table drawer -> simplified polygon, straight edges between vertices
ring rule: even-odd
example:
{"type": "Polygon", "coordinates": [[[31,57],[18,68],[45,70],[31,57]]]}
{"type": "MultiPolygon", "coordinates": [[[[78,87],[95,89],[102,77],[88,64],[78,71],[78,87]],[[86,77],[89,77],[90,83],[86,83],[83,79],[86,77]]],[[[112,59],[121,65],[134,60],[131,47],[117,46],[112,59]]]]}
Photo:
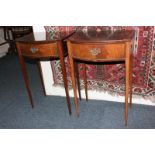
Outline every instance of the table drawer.
{"type": "Polygon", "coordinates": [[[38,58],[44,57],[48,57],[52,56],[54,57],[58,57],[58,52],[57,43],[42,43],[44,44],[38,43],[20,43],[18,44],[21,52],[23,56],[38,58]]]}
{"type": "Polygon", "coordinates": [[[122,44],[104,44],[102,43],[98,44],[94,43],[96,44],[91,43],[93,44],[72,44],[72,56],[73,58],[88,61],[100,61],[104,60],[119,59],[125,58],[125,44],[121,43],[122,44]]]}

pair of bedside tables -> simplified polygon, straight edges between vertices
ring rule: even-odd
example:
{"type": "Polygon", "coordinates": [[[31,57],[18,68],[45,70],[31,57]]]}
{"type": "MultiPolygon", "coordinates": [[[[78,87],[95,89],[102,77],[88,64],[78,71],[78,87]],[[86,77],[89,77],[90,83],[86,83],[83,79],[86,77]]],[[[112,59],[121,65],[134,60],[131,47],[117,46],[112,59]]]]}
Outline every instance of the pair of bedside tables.
{"type": "Polygon", "coordinates": [[[19,60],[24,78],[31,105],[34,107],[34,105],[31,93],[26,67],[24,61],[24,57],[31,58],[29,59],[46,60],[59,59],[60,61],[62,72],[64,84],[66,94],[67,106],[70,115],[71,113],[71,105],[69,97],[67,78],[66,70],[64,61],[64,57],[67,56],[69,57],[71,72],[72,86],[74,94],[74,102],[77,116],[79,116],[79,105],[77,95],[77,85],[78,89],[80,95],[79,82],[78,75],[75,76],[76,69],[75,65],[78,61],[82,62],[85,72],[85,79],[84,77],[85,85],[85,90],[87,99],[87,89],[86,68],[85,63],[90,62],[94,63],[113,62],[119,62],[117,63],[124,62],[125,64],[125,105],[125,125],[127,125],[128,119],[128,101],[130,97],[130,107],[132,103],[132,65],[133,53],[131,47],[135,32],[132,30],[123,30],[121,31],[108,31],[94,32],[96,31],[82,32],[83,31],[72,32],[68,34],[61,32],[57,38],[51,40],[48,38],[45,40],[40,41],[36,41],[32,33],[31,34],[17,40],[16,43],[17,48],[19,57],[19,60]],[[67,51],[65,47],[64,49],[64,44],[67,44],[67,51]],[[75,81],[77,76],[77,82],[75,81]]]}

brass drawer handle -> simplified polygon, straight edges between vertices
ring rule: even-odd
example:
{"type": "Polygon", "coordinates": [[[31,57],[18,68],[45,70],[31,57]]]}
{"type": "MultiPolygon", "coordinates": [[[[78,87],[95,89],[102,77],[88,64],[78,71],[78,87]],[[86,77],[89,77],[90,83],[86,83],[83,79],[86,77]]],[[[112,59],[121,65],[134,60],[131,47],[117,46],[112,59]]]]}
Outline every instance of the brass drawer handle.
{"type": "Polygon", "coordinates": [[[101,53],[101,49],[99,48],[94,48],[90,50],[90,53],[94,56],[95,56],[101,53]]]}
{"type": "Polygon", "coordinates": [[[34,55],[38,50],[38,48],[32,47],[31,46],[30,50],[34,55]]]}

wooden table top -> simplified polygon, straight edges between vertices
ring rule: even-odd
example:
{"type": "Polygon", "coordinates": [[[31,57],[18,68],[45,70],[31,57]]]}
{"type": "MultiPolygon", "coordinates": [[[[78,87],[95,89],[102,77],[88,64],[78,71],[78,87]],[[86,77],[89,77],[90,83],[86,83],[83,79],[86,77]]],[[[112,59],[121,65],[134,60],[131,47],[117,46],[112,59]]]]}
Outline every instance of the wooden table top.
{"type": "MultiPolygon", "coordinates": [[[[62,41],[66,39],[75,33],[75,31],[71,31],[67,32],[59,32],[59,34],[54,36],[53,38],[49,36],[51,35],[49,33],[49,35],[47,34],[45,38],[46,39],[38,39],[40,38],[36,39],[35,38],[34,33],[29,34],[17,39],[16,40],[16,41],[21,42],[25,42],[29,43],[32,42],[30,43],[35,42],[49,42],[62,41]]],[[[36,36],[40,36],[44,33],[42,32],[36,32],[35,34],[36,36]]]]}
{"type": "Polygon", "coordinates": [[[124,30],[114,31],[114,32],[107,30],[109,31],[101,31],[99,32],[95,31],[91,31],[85,32],[79,31],[75,33],[68,38],[67,37],[66,41],[77,42],[84,42],[82,43],[86,42],[88,43],[89,42],[114,42],[127,41],[131,41],[133,38],[134,40],[135,32],[134,30],[124,30]]]}
{"type": "MultiPolygon", "coordinates": [[[[114,32],[107,30],[109,31],[99,31],[101,32],[94,31],[90,31],[86,32],[80,31],[74,32],[76,31],[65,32],[61,32],[57,35],[52,38],[48,34],[45,39],[37,40],[35,38],[33,33],[30,34],[20,38],[16,39],[16,41],[23,42],[47,42],[64,41],[81,42],[100,42],[114,42],[127,41],[131,41],[133,38],[134,40],[135,32],[134,30],[124,30],[114,31],[114,32]]],[[[42,32],[38,32],[38,34],[36,32],[36,35],[40,35],[42,32]]]]}

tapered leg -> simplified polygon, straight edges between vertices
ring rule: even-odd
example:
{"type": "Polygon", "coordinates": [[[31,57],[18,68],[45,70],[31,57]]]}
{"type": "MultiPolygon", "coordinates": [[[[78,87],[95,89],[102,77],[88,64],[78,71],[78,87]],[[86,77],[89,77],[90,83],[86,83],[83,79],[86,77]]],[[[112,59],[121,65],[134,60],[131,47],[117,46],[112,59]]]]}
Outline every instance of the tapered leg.
{"type": "Polygon", "coordinates": [[[79,98],[81,101],[81,96],[80,83],[79,73],[78,68],[78,64],[75,60],[74,62],[75,70],[75,75],[77,82],[78,90],[79,98]]]}
{"type": "Polygon", "coordinates": [[[77,95],[76,86],[75,73],[74,64],[74,60],[73,60],[71,51],[72,51],[70,44],[70,42],[67,43],[69,55],[69,59],[71,71],[72,86],[73,87],[74,99],[75,108],[77,116],[79,116],[79,107],[77,95]]]}
{"type": "Polygon", "coordinates": [[[8,30],[8,28],[4,28],[4,36],[5,40],[7,40],[9,44],[9,50],[8,50],[10,54],[13,52],[12,41],[10,38],[9,28],[8,30]]]}
{"type": "Polygon", "coordinates": [[[86,101],[88,101],[88,96],[87,83],[87,75],[86,68],[86,64],[83,64],[84,74],[84,85],[85,91],[86,101]]]}
{"type": "Polygon", "coordinates": [[[4,27],[3,31],[4,29],[4,39],[7,40],[7,31],[6,33],[7,29],[4,27]]]}
{"type": "Polygon", "coordinates": [[[34,105],[32,97],[32,93],[31,93],[29,81],[27,72],[25,63],[24,62],[23,58],[20,54],[19,56],[19,60],[21,67],[24,79],[26,87],[30,101],[32,108],[34,108],[34,105]]]}
{"type": "Polygon", "coordinates": [[[42,62],[38,61],[38,65],[39,73],[41,81],[41,83],[44,95],[47,96],[46,93],[44,84],[43,80],[43,76],[41,67],[41,63],[42,62]]]}
{"type": "Polygon", "coordinates": [[[66,95],[67,104],[69,113],[71,116],[72,110],[71,109],[71,105],[69,95],[68,88],[67,77],[65,65],[64,59],[64,55],[62,45],[61,41],[60,43],[59,41],[58,45],[60,62],[62,71],[64,84],[66,95]]]}
{"type": "Polygon", "coordinates": [[[75,75],[74,64],[72,56],[71,58],[69,58],[71,70],[72,86],[73,86],[74,98],[74,100],[75,108],[77,116],[79,116],[79,111],[78,102],[77,93],[76,89],[77,91],[76,84],[75,75]]]}
{"type": "Polygon", "coordinates": [[[125,62],[125,73],[126,71],[125,76],[125,80],[126,78],[125,83],[125,124],[127,127],[128,117],[128,103],[129,89],[129,74],[130,68],[129,59],[126,59],[125,62]]]}
{"type": "Polygon", "coordinates": [[[132,78],[133,74],[133,56],[131,54],[130,59],[130,109],[132,106],[132,80],[133,76],[132,78]]]}

